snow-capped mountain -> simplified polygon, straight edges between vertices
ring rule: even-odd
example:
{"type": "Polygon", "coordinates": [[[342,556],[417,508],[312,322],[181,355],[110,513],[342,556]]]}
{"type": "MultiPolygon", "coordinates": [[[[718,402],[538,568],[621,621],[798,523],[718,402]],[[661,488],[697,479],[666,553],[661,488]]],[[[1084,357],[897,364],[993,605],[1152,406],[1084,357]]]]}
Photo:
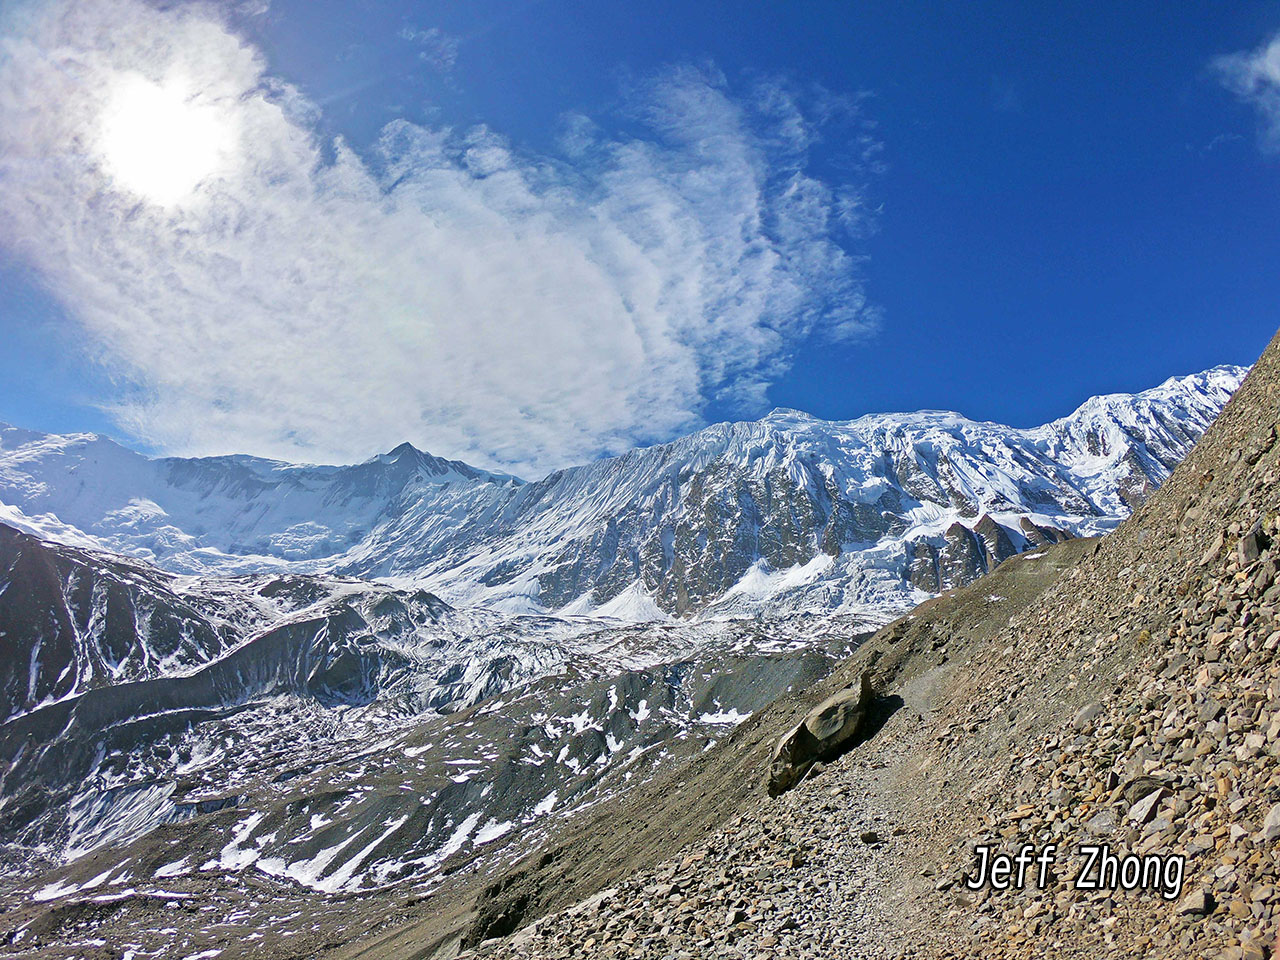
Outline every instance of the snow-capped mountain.
{"type": "MultiPolygon", "coordinates": [[[[933,411],[832,423],[782,409],[757,422],[716,425],[685,439],[559,472],[532,483],[432,457],[406,446],[353,467],[298,466],[250,458],[148,459],[106,439],[0,429],[0,871],[12,903],[98,904],[124,890],[155,899],[209,889],[263,889],[284,917],[346,907],[331,898],[408,886],[424,897],[458,871],[500,871],[580,814],[686,761],[791,690],[827,675],[876,625],[916,599],[975,578],[1018,551],[1029,554],[1001,572],[1055,562],[1039,545],[1112,527],[1165,478],[1217,414],[1246,371],[1221,367],[1135,395],[1094,398],[1066,419],[1025,431],[933,411]]],[[[194,941],[176,955],[204,955],[194,941]]]]}
{"type": "Polygon", "coordinates": [[[0,520],[45,538],[144,559],[176,574],[210,576],[293,572],[410,581],[457,605],[485,604],[508,612],[596,613],[636,620],[701,613],[741,615],[765,608],[840,610],[884,618],[936,592],[968,582],[1010,555],[1065,536],[1099,533],[1114,526],[1163,481],[1209,425],[1248,371],[1227,366],[1169,380],[1149,391],[1092,398],[1069,416],[1034,429],[1018,429],[938,411],[877,415],[836,423],[781,408],[760,421],[718,424],[679,440],[556,472],[533,483],[433,457],[406,445],[355,467],[301,466],[240,456],[199,459],[150,459],[94,435],[48,436],[10,427],[0,428],[0,520]]]}
{"type": "MultiPolygon", "coordinates": [[[[630,626],[590,620],[454,610],[429,593],[349,579],[288,574],[213,580],[174,577],[144,565],[46,541],[0,526],[0,875],[69,862],[131,863],[130,843],[149,849],[155,878],[234,873],[250,865],[285,882],[332,894],[407,880],[431,884],[449,857],[498,850],[500,837],[527,847],[548,824],[698,751],[796,684],[813,682],[857,644],[857,624],[819,625],[814,618],[630,626]],[[181,854],[150,838],[161,827],[182,824],[181,854]]],[[[68,884],[44,884],[36,899],[75,893],[68,884]]]]}

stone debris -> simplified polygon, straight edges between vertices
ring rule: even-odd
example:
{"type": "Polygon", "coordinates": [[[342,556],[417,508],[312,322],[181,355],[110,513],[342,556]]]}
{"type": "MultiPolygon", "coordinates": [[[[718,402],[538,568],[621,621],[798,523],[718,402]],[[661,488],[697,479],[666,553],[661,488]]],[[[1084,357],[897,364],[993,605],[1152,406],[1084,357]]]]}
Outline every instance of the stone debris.
{"type": "Polygon", "coordinates": [[[850,752],[778,799],[764,802],[757,811],[741,816],[718,833],[650,871],[635,874],[621,884],[569,910],[537,920],[508,940],[489,940],[459,957],[525,960],[580,957],[667,960],[702,958],[787,958],[815,960],[850,957],[887,958],[901,954],[883,896],[871,893],[894,887],[906,832],[883,815],[884,797],[893,789],[890,762],[901,760],[911,750],[908,738],[873,759],[850,752]]]}

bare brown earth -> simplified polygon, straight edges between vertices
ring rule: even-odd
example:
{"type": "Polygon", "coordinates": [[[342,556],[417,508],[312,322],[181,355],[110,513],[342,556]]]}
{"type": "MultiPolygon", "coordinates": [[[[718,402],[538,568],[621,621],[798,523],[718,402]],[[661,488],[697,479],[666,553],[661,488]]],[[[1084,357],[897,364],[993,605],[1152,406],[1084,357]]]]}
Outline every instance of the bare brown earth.
{"type": "MultiPolygon", "coordinates": [[[[1271,955],[1280,916],[1280,647],[1280,338],[1276,340],[1194,452],[1129,521],[1103,541],[1072,543],[1013,559],[977,584],[933,601],[876,635],[828,679],[745,723],[735,734],[673,775],[582,821],[447,919],[468,925],[461,945],[491,957],[1038,957],[1151,956],[1262,960],[1271,955]],[[769,801],[763,783],[770,747],[812,704],[853,681],[869,665],[882,698],[882,726],[871,738],[787,795],[769,801]],[[1083,843],[1108,843],[1115,855],[1185,856],[1186,876],[1172,899],[1155,890],[1076,889],[1083,843]],[[1006,850],[1055,842],[1062,854],[1046,888],[967,891],[976,844],[991,842],[1006,850]]],[[[431,950],[446,917],[436,914],[331,954],[335,957],[395,958],[453,954],[457,940],[431,950]]]]}

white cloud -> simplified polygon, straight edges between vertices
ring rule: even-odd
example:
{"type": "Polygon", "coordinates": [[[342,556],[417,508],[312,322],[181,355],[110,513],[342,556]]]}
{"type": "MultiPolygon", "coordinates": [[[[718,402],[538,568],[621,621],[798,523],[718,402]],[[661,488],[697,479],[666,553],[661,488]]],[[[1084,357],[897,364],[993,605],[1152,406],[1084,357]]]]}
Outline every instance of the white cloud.
{"type": "Polygon", "coordinates": [[[418,46],[419,50],[418,56],[420,60],[446,73],[452,70],[456,63],[459,44],[459,39],[446,33],[437,26],[421,30],[406,26],[399,34],[401,38],[418,46]]]}
{"type": "Polygon", "coordinates": [[[1226,87],[1257,109],[1262,123],[1262,147],[1270,152],[1280,151],[1280,34],[1264,45],[1252,51],[1241,52],[1217,58],[1212,64],[1226,87]]]}
{"type": "MultiPolygon", "coordinates": [[[[316,107],[268,72],[262,56],[203,6],[152,7],[138,0],[59,0],[11,10],[0,55],[0,232],[62,299],[123,386],[112,411],[135,437],[173,454],[244,453],[327,461],[360,459],[407,439],[433,452],[531,474],[690,429],[711,397],[758,403],[797,339],[815,332],[854,338],[874,327],[853,257],[836,241],[866,217],[859,191],[806,173],[807,150],[823,133],[782,83],[760,83],[740,97],[709,67],[684,67],[626,85],[626,135],[608,133],[610,118],[566,117],[563,158],[530,156],[484,127],[463,131],[392,122],[368,157],[315,138],[316,107]],[[163,86],[185,84],[204,118],[220,116],[231,158],[181,200],[160,206],[113,183],[99,148],[102,111],[121,84],[138,77],[163,86]]],[[[875,152],[864,131],[850,153],[865,159],[875,152]]]]}

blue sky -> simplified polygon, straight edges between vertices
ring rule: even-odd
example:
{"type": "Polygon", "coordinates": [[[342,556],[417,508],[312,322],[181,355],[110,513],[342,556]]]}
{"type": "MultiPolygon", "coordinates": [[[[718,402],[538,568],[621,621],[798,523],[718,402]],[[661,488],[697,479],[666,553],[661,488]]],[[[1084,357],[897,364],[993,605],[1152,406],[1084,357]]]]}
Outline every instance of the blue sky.
{"type": "Polygon", "coordinates": [[[1268,131],[1276,99],[1261,51],[1280,29],[1275,3],[969,4],[458,2],[280,0],[253,9],[227,7],[209,22],[112,0],[60,37],[40,17],[77,2],[9,4],[4,29],[9,42],[83,44],[103,90],[134,67],[163,86],[173,62],[196,62],[191,99],[223,108],[236,141],[216,175],[170,206],[135,196],[108,208],[126,158],[92,157],[106,98],[78,106],[81,127],[48,133],[39,117],[82,95],[44,60],[0,57],[0,119],[26,118],[26,144],[0,139],[0,222],[8,229],[0,255],[0,419],[44,430],[101,429],[147,449],[187,453],[243,451],[308,459],[358,459],[403,438],[438,452],[531,473],[780,404],[832,418],[927,406],[1024,426],[1065,414],[1091,393],[1136,389],[1217,363],[1251,363],[1276,329],[1279,159],[1268,131]],[[393,296],[376,264],[334,250],[387,242],[386,262],[441,222],[453,231],[399,263],[393,296]],[[252,152],[256,141],[295,145],[305,135],[316,151],[287,169],[252,152]],[[33,182],[41,151],[86,151],[57,182],[33,182]],[[659,294],[643,318],[634,303],[657,283],[679,286],[686,268],[703,286],[659,294]],[[271,222],[226,228],[227,209],[268,208],[271,222]],[[174,36],[167,53],[116,39],[131,32],[174,36]],[[515,173],[530,195],[493,194],[494,172],[515,173]],[[236,115],[250,89],[278,114],[236,115]],[[679,239],[646,246],[641,269],[624,254],[656,233],[679,239]],[[185,270],[151,269],[201,244],[185,270]],[[264,306],[287,273],[296,298],[264,306]],[[289,199],[327,190],[322,212],[289,199]],[[585,129],[592,147],[565,146],[585,129]]]}

